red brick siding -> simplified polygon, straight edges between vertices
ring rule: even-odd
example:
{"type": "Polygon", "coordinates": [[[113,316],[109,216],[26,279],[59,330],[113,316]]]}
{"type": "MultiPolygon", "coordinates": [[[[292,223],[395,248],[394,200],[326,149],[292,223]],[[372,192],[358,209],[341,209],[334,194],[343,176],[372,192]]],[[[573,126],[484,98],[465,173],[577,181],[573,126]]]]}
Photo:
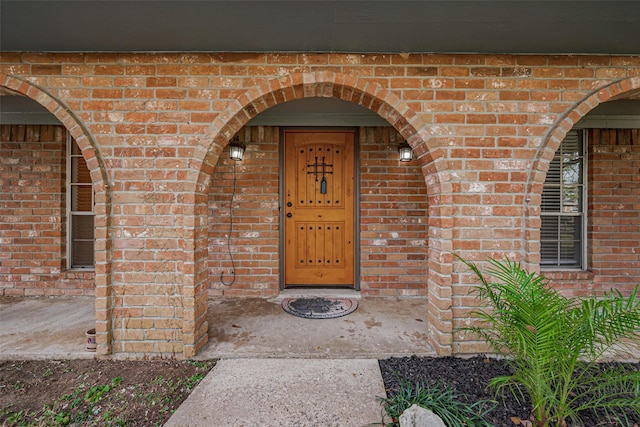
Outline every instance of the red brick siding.
{"type": "Polygon", "coordinates": [[[416,160],[406,163],[398,162],[398,145],[404,140],[393,128],[361,128],[359,137],[360,153],[360,228],[361,262],[360,281],[363,295],[382,296],[415,296],[427,294],[428,256],[428,209],[427,188],[424,177],[416,160]]]}
{"type": "MultiPolygon", "coordinates": [[[[253,117],[271,106],[295,99],[314,96],[333,97],[364,106],[389,122],[413,146],[428,189],[428,242],[427,255],[428,333],[438,353],[477,351],[479,343],[452,335],[454,328],[465,323],[476,302],[467,294],[471,276],[452,256],[452,252],[477,260],[508,255],[534,269],[539,265],[539,202],[548,163],[568,130],[599,103],[628,96],[640,89],[640,56],[535,55],[458,55],[222,53],[34,53],[4,52],[0,54],[0,85],[36,100],[59,118],[81,147],[96,186],[97,225],[96,277],[98,353],[129,351],[143,355],[164,352],[190,357],[205,341],[206,291],[211,283],[210,262],[209,192],[217,186],[214,178],[223,146],[253,117]],[[159,339],[146,328],[163,328],[170,341],[159,339]]],[[[638,268],[628,268],[630,281],[640,278],[638,268]]],[[[390,280],[380,289],[391,292],[395,284],[390,280]]],[[[602,274],[602,283],[620,279],[602,274]]]]}
{"type": "Polygon", "coordinates": [[[1,125],[0,130],[0,241],[0,287],[4,295],[93,295],[93,272],[66,272],[66,207],[65,203],[66,129],[62,126],[18,125],[1,125]]]}
{"type": "Polygon", "coordinates": [[[640,129],[594,130],[589,133],[589,173],[589,268],[593,273],[596,286],[603,288],[615,287],[622,290],[628,290],[640,282],[640,129]]]}
{"type": "Polygon", "coordinates": [[[278,127],[246,127],[240,133],[248,146],[242,162],[235,162],[229,159],[228,148],[223,152],[212,176],[209,192],[209,237],[210,295],[265,296],[277,295],[279,287],[279,155],[280,131],[278,127]],[[228,284],[232,282],[231,267],[227,244],[230,224],[229,207],[233,190],[234,162],[237,176],[236,189],[233,206],[233,231],[231,242],[231,249],[235,263],[236,279],[232,286],[228,287],[221,283],[220,274],[224,273],[224,282],[228,284]]]}

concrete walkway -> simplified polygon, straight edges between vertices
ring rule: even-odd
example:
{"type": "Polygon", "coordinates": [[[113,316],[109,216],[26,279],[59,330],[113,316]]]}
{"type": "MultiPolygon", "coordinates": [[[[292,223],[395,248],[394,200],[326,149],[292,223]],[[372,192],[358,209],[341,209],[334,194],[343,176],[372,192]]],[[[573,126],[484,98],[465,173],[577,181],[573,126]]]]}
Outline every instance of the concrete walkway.
{"type": "Polygon", "coordinates": [[[380,398],[386,396],[377,360],[371,359],[232,359],[220,361],[214,369],[196,388],[165,425],[169,427],[223,426],[228,427],[287,427],[291,426],[356,427],[379,425],[382,420],[380,398]]]}

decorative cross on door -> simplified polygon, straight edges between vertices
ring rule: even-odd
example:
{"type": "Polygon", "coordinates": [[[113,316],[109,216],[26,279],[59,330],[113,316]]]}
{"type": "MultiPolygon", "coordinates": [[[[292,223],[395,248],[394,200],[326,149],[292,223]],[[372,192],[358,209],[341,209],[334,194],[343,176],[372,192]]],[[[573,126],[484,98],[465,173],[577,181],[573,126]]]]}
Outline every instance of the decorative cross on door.
{"type": "Polygon", "coordinates": [[[306,164],[308,169],[307,174],[314,174],[316,182],[318,181],[318,175],[322,175],[320,186],[320,194],[327,194],[327,187],[326,174],[331,174],[334,172],[330,170],[329,171],[325,168],[333,168],[333,164],[329,164],[325,163],[325,156],[322,157],[322,163],[318,163],[318,158],[316,155],[315,159],[315,163],[311,164],[306,164]],[[314,170],[310,170],[313,166],[314,170]]]}

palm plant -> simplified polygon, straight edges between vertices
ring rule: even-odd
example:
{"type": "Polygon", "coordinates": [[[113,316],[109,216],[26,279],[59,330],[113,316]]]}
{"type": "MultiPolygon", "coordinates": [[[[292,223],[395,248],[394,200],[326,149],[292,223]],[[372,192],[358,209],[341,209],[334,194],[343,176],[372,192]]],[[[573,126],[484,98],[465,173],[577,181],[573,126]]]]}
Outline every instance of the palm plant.
{"type": "Polygon", "coordinates": [[[622,347],[623,342],[640,343],[640,302],[637,285],[627,298],[615,289],[600,297],[594,296],[585,300],[565,297],[549,286],[547,279],[536,273],[527,273],[520,264],[508,260],[502,261],[490,260],[491,267],[486,272],[498,281],[490,282],[473,263],[460,258],[478,277],[481,283],[476,287],[479,300],[490,307],[473,312],[485,324],[464,329],[476,333],[487,341],[494,352],[506,355],[514,374],[495,378],[488,384],[498,392],[509,390],[518,399],[527,393],[533,405],[531,418],[537,427],[564,427],[569,419],[576,425],[581,425],[579,416],[582,411],[599,409],[610,417],[616,418],[624,425],[630,425],[624,409],[640,413],[640,372],[628,370],[618,363],[606,367],[598,364],[605,354],[611,354],[622,347]]]}

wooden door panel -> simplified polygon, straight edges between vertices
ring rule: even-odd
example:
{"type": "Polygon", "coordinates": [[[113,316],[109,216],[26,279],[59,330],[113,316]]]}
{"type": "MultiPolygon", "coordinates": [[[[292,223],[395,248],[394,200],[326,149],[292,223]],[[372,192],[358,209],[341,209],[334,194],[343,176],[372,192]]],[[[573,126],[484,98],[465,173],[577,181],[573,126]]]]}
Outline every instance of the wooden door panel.
{"type": "Polygon", "coordinates": [[[354,286],[354,185],[355,132],[335,132],[285,131],[285,172],[284,181],[285,195],[284,199],[285,225],[285,286],[316,285],[354,286]]]}
{"type": "Polygon", "coordinates": [[[296,262],[301,265],[310,266],[332,266],[344,268],[344,260],[345,222],[305,222],[295,221],[296,227],[296,231],[293,243],[297,255],[296,262]]]}

